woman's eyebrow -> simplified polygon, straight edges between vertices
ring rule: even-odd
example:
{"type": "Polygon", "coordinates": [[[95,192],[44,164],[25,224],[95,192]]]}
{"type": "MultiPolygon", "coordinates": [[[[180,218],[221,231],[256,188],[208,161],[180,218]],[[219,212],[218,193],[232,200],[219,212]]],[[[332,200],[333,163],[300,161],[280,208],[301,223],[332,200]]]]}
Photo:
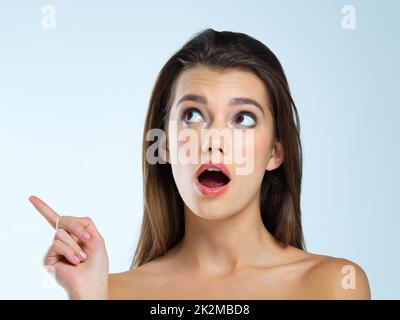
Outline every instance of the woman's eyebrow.
{"type": "MultiPolygon", "coordinates": [[[[261,105],[255,100],[251,98],[243,97],[235,97],[230,100],[229,105],[232,106],[248,104],[253,105],[260,109],[264,115],[264,111],[261,105]]],[[[206,97],[200,95],[192,94],[187,94],[180,98],[177,104],[177,107],[181,102],[186,101],[191,101],[207,105],[207,101],[206,97]]]]}

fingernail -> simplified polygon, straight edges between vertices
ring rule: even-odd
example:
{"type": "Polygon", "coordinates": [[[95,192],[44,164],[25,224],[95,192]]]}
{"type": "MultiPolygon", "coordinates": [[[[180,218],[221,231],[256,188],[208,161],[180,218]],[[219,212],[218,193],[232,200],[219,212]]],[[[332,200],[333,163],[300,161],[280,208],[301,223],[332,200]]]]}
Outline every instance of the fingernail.
{"type": "Polygon", "coordinates": [[[88,232],[84,231],[81,235],[85,240],[88,240],[90,238],[90,234],[88,232]]]}
{"type": "Polygon", "coordinates": [[[79,254],[83,259],[86,259],[87,257],[86,253],[82,251],[80,251],[79,254]]]}

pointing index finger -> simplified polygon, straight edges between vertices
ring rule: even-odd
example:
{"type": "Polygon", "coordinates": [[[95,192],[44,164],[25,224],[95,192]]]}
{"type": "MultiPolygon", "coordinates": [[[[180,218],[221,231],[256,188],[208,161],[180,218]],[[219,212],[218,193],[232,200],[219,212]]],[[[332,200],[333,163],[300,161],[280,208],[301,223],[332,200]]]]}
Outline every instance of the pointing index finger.
{"type": "Polygon", "coordinates": [[[53,228],[56,228],[56,223],[59,216],[55,211],[51,208],[42,200],[35,196],[30,196],[28,200],[29,200],[36,209],[49,223],[49,224],[53,226],[53,228]]]}

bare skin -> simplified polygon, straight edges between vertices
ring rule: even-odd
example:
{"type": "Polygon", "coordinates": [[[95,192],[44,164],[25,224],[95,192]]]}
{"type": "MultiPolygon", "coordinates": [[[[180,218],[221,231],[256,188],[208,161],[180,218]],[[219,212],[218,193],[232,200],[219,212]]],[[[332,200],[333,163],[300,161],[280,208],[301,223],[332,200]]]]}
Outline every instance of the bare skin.
{"type": "MultiPolygon", "coordinates": [[[[209,68],[197,67],[183,72],[177,82],[175,100],[168,120],[178,122],[178,130],[185,128],[196,130],[204,127],[221,129],[228,127],[232,129],[254,130],[254,171],[248,176],[233,176],[230,189],[217,197],[206,199],[193,188],[193,183],[190,178],[196,168],[189,165],[171,164],[176,184],[184,201],[185,235],[182,241],[165,255],[147,263],[133,270],[109,276],[110,298],[131,299],[332,299],[370,299],[370,292],[367,277],[361,268],[349,260],[308,253],[291,246],[281,247],[263,225],[259,204],[261,180],[265,170],[272,170],[280,166],[284,160],[281,142],[273,140],[272,124],[273,120],[265,87],[258,77],[251,73],[233,69],[222,72],[209,68]],[[341,272],[346,265],[356,274],[356,289],[344,289],[341,283],[345,274],[341,272]],[[257,125],[251,128],[233,120],[243,110],[253,113],[257,118],[257,125]],[[251,105],[229,107],[229,99],[239,96],[249,97],[259,102],[263,110],[251,105]],[[187,107],[194,107],[199,111],[190,123],[180,121],[179,110],[187,107]],[[187,94],[203,95],[208,102],[187,101],[180,104],[176,102],[187,94]]],[[[224,157],[233,149],[227,144],[213,145],[212,153],[221,152],[224,157]]],[[[240,145],[243,152],[250,145],[240,145]]],[[[233,173],[234,165],[227,165],[233,173]]],[[[199,153],[210,150],[201,148],[199,153]]],[[[252,123],[249,118],[243,123],[252,123]]],[[[170,156],[168,149],[167,162],[170,156]]]]}
{"type": "MultiPolygon", "coordinates": [[[[194,188],[192,177],[197,167],[192,165],[171,164],[175,181],[184,202],[185,235],[182,241],[164,255],[127,272],[108,275],[108,260],[103,239],[89,218],[63,217],[61,229],[57,234],[43,262],[56,268],[56,278],[73,299],[371,299],[368,278],[362,268],[355,263],[345,259],[309,253],[291,246],[282,247],[265,227],[261,218],[260,205],[260,186],[265,170],[273,170],[283,164],[283,148],[280,142],[273,139],[273,119],[268,105],[269,101],[263,83],[252,73],[236,70],[221,72],[206,68],[197,68],[184,72],[179,79],[176,89],[175,102],[168,120],[178,122],[178,131],[188,127],[198,132],[202,127],[254,130],[254,153],[249,160],[254,160],[254,169],[249,175],[241,176],[232,175],[229,188],[225,193],[207,199],[194,188]],[[244,96],[257,100],[263,109],[251,105],[229,105],[230,98],[244,96]],[[207,103],[186,101],[178,106],[177,100],[187,94],[205,95],[207,103]],[[180,111],[193,106],[200,111],[191,117],[191,122],[182,122],[180,111]],[[245,127],[246,123],[254,124],[249,116],[237,117],[244,108],[257,118],[256,125],[245,127]],[[84,229],[93,236],[88,240],[80,238],[84,229]],[[84,251],[87,256],[79,258],[79,251],[84,251]]],[[[30,197],[31,202],[53,227],[60,215],[36,197],[30,197]]],[[[232,149],[228,143],[221,143],[208,148],[200,144],[198,152],[220,153],[225,157],[232,149]]],[[[246,144],[239,144],[240,151],[246,151],[250,146],[246,144]]],[[[229,172],[234,173],[234,164],[228,164],[229,172]]],[[[171,157],[168,149],[167,160],[171,157]]]]}
{"type": "Polygon", "coordinates": [[[54,276],[56,280],[66,291],[71,300],[80,299],[108,299],[108,277],[109,263],[104,241],[92,220],[88,217],[82,217],[62,216],[50,207],[41,199],[35,196],[30,196],[29,200],[35,208],[56,231],[52,242],[43,259],[43,263],[54,276]],[[56,228],[57,224],[58,219],[58,229],[56,228]]]}
{"type": "Polygon", "coordinates": [[[258,299],[262,300],[275,299],[371,299],[369,284],[365,273],[361,267],[349,260],[322,255],[309,253],[290,246],[278,249],[274,261],[269,264],[261,265],[250,265],[237,268],[226,274],[211,276],[184,266],[182,258],[179,253],[181,246],[179,244],[164,256],[158,258],[129,271],[109,275],[109,299],[234,299],[258,299]],[[354,267],[356,276],[356,289],[345,289],[340,285],[344,275],[341,271],[343,267],[350,265],[354,267]]]}
{"type": "MultiPolygon", "coordinates": [[[[55,235],[55,238],[44,258],[43,263],[54,268],[56,280],[67,292],[71,299],[263,299],[371,299],[370,290],[367,276],[361,267],[349,260],[308,253],[291,246],[281,247],[264,229],[265,243],[264,251],[270,253],[268,261],[259,260],[255,263],[245,263],[226,272],[210,273],[210,270],[201,270],[192,266],[183,249],[183,241],[164,255],[127,272],[108,274],[108,260],[104,240],[90,218],[82,217],[63,216],[62,223],[55,235]],[[356,277],[356,287],[347,289],[342,286],[342,267],[353,266],[356,277]],[[83,230],[91,234],[89,239],[82,238],[83,230]],[[84,251],[84,258],[79,254],[84,251]]],[[[38,197],[31,196],[29,200],[48,222],[54,228],[59,215],[38,197]]]]}

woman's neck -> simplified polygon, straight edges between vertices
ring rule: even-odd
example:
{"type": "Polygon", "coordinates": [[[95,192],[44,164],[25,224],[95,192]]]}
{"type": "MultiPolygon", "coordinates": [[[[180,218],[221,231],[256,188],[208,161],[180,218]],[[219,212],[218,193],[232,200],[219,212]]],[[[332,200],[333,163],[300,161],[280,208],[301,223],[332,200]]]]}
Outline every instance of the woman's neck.
{"type": "Polygon", "coordinates": [[[213,220],[201,218],[190,211],[191,210],[184,205],[185,225],[185,234],[177,249],[184,265],[206,276],[230,274],[244,267],[267,265],[276,261],[277,255],[282,249],[277,241],[268,231],[265,227],[262,221],[259,205],[259,198],[257,197],[246,208],[226,218],[213,220]]]}

